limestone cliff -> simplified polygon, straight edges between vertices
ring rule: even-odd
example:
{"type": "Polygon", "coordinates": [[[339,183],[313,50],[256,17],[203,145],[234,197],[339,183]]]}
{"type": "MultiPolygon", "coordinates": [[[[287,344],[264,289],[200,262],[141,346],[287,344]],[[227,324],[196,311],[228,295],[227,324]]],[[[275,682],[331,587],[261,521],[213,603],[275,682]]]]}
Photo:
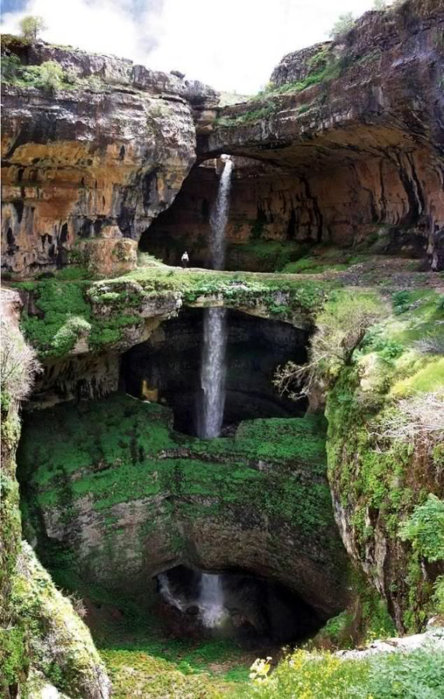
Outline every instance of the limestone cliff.
{"type": "Polygon", "coordinates": [[[27,392],[17,381],[18,377],[22,383],[33,379],[27,376],[26,363],[32,362],[32,355],[24,349],[24,341],[18,329],[19,298],[16,294],[2,292],[2,343],[1,448],[2,464],[0,484],[2,496],[0,505],[1,517],[0,557],[2,573],[0,580],[0,692],[3,697],[30,696],[60,696],[58,690],[65,692],[62,696],[85,699],[107,699],[110,695],[110,683],[103,664],[95,648],[88,630],[67,599],[58,591],[48,573],[43,569],[31,547],[21,539],[22,534],[16,473],[16,453],[20,432],[20,419],[18,415],[18,398],[27,392]]]}
{"type": "MultiPolygon", "coordinates": [[[[235,156],[235,175],[228,232],[230,269],[242,267],[259,271],[275,270],[304,253],[302,247],[323,243],[351,247],[375,245],[375,250],[428,259],[433,270],[443,268],[444,206],[443,181],[444,133],[442,118],[444,107],[443,87],[444,53],[442,38],[444,19],[442,4],[439,0],[408,1],[397,11],[365,13],[346,37],[285,56],[273,73],[266,89],[248,102],[219,109],[211,132],[198,137],[198,153],[200,161],[226,152],[235,156]]],[[[141,243],[166,261],[177,263],[177,244],[184,241],[199,264],[208,262],[209,207],[217,182],[216,173],[207,167],[195,167],[172,207],[155,222],[141,243]]]]}
{"type": "Polygon", "coordinates": [[[85,256],[90,266],[108,274],[134,267],[138,239],[154,218],[171,204],[196,158],[194,114],[200,114],[206,103],[214,102],[216,93],[200,84],[181,80],[174,76],[154,72],[124,60],[42,45],[24,48],[17,40],[5,38],[6,58],[20,54],[23,64],[3,87],[3,129],[2,140],[4,203],[2,238],[4,268],[20,277],[62,266],[85,256]],[[64,72],[58,89],[40,87],[38,69],[51,61],[56,61],[64,72]],[[36,74],[26,73],[26,65],[37,69],[36,74]]]}

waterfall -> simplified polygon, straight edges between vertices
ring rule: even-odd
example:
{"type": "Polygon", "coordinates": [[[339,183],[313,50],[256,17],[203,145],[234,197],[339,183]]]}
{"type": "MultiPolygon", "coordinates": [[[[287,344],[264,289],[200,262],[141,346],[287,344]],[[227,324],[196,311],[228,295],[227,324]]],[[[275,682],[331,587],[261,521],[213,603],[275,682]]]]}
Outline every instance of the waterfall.
{"type": "Polygon", "coordinates": [[[221,576],[212,574],[201,573],[200,592],[198,603],[201,613],[201,617],[203,625],[209,628],[213,628],[217,626],[222,622],[226,615],[226,611],[223,603],[224,599],[221,576]]]}
{"type": "Polygon", "coordinates": [[[181,598],[174,594],[170,586],[169,578],[167,573],[165,573],[158,575],[159,587],[160,593],[167,603],[176,608],[182,612],[186,610],[187,605],[181,598]]]}
{"type": "MultiPolygon", "coordinates": [[[[199,436],[206,438],[213,438],[219,436],[223,421],[225,394],[224,386],[225,382],[226,321],[226,312],[224,308],[210,308],[205,310],[204,323],[204,347],[201,374],[201,384],[203,391],[203,401],[201,421],[199,428],[199,436]]],[[[225,231],[228,217],[231,180],[233,165],[232,161],[227,158],[220,180],[217,198],[210,220],[212,232],[212,257],[213,269],[223,270],[225,259],[225,231]]]]}
{"type": "Polygon", "coordinates": [[[213,268],[217,270],[223,270],[225,262],[225,250],[226,246],[225,231],[228,218],[230,190],[231,186],[231,178],[233,167],[233,163],[229,158],[225,162],[224,169],[220,178],[218,193],[215,205],[211,215],[210,221],[212,232],[212,260],[213,268]]]}

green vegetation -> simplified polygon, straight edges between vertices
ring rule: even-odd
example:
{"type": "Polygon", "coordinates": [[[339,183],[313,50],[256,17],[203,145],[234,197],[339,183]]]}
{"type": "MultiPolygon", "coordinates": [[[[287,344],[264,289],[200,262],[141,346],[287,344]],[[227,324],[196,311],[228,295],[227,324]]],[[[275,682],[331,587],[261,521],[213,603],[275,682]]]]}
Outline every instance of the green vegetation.
{"type": "Polygon", "coordinates": [[[442,681],[444,674],[444,655],[438,651],[420,650],[409,653],[394,653],[377,656],[363,660],[343,659],[328,653],[309,653],[299,649],[280,663],[274,672],[270,674],[270,665],[265,661],[258,661],[254,666],[252,685],[236,692],[235,697],[246,699],[253,696],[262,699],[349,699],[354,696],[358,699],[439,699],[442,695],[442,681]]]}
{"type": "Polygon", "coordinates": [[[339,43],[345,36],[353,27],[356,21],[354,17],[352,12],[348,12],[340,15],[330,31],[330,35],[333,40],[339,43]]]}
{"type": "Polygon", "coordinates": [[[34,87],[52,94],[60,90],[70,90],[78,88],[90,89],[96,91],[103,91],[106,87],[105,83],[97,76],[91,76],[87,78],[79,78],[75,70],[65,70],[57,61],[46,61],[39,65],[23,65],[20,60],[15,54],[2,56],[2,83],[16,85],[19,87],[34,87]]]}
{"type": "Polygon", "coordinates": [[[287,393],[295,399],[300,395],[308,395],[313,387],[320,384],[325,388],[332,388],[344,368],[353,364],[355,352],[361,345],[368,329],[388,312],[381,300],[374,292],[364,291],[357,291],[352,295],[346,290],[339,290],[331,294],[321,310],[316,316],[316,331],[311,340],[309,362],[302,366],[298,365],[291,361],[277,371],[274,383],[281,393],[287,393]]]}
{"type": "Polygon", "coordinates": [[[40,16],[34,16],[30,15],[23,18],[20,23],[20,27],[22,34],[24,40],[30,43],[34,43],[37,39],[39,34],[47,28],[45,24],[44,19],[40,16]]]}
{"type": "Polygon", "coordinates": [[[427,499],[422,505],[417,506],[408,520],[400,525],[399,530],[399,535],[402,540],[411,542],[414,550],[422,557],[431,562],[435,562],[440,560],[444,560],[444,501],[430,493],[427,499]]]}
{"type": "Polygon", "coordinates": [[[193,699],[221,699],[224,685],[207,674],[190,672],[184,673],[179,665],[154,657],[143,651],[123,650],[106,650],[101,652],[108,668],[113,685],[113,698],[118,699],[132,699],[135,695],[152,699],[165,699],[165,697],[189,697],[193,699]]]}
{"type": "Polygon", "coordinates": [[[84,338],[91,350],[118,343],[126,327],[138,327],[142,322],[141,316],[122,312],[109,316],[95,316],[86,292],[91,288],[91,282],[77,281],[42,280],[34,282],[24,282],[15,286],[32,294],[37,312],[34,316],[24,311],[21,318],[21,324],[26,340],[37,349],[39,357],[44,358],[51,356],[58,357],[67,355],[75,346],[78,340],[84,338]]]}
{"type": "MultiPolygon", "coordinates": [[[[360,554],[364,559],[367,546],[378,532],[387,542],[391,554],[408,573],[401,581],[393,574],[388,584],[403,614],[404,628],[412,631],[421,627],[426,616],[426,609],[433,594],[433,583],[423,575],[419,553],[420,539],[411,538],[414,532],[426,534],[428,518],[438,515],[439,507],[429,493],[439,495],[438,476],[442,468],[443,456],[441,448],[443,424],[439,417],[443,410],[442,391],[444,387],[444,374],[440,373],[441,358],[429,354],[427,360],[413,349],[414,341],[436,320],[443,317],[440,295],[433,290],[420,292],[400,292],[393,296],[393,313],[369,329],[358,351],[354,353],[354,363],[342,370],[328,396],[327,404],[328,432],[327,444],[329,477],[332,487],[343,507],[353,511],[354,538],[360,554]],[[406,539],[417,543],[410,547],[400,545],[399,533],[406,539]],[[421,452],[422,467],[416,467],[415,456],[421,452]]],[[[436,530],[439,519],[433,519],[436,530]]]]}
{"type": "Polygon", "coordinates": [[[165,302],[170,307],[181,299],[188,305],[197,303],[209,304],[222,297],[226,306],[248,308],[265,307],[271,316],[288,319],[295,317],[308,322],[313,313],[322,305],[328,289],[327,284],[312,281],[279,279],[252,274],[205,272],[185,272],[173,270],[167,267],[142,267],[120,278],[96,282],[90,282],[71,278],[71,271],[66,281],[60,278],[28,282],[14,283],[15,287],[28,293],[33,302],[34,312],[23,311],[21,323],[25,337],[37,351],[40,358],[67,356],[79,340],[84,340],[89,348],[94,351],[113,346],[124,338],[126,328],[139,328],[144,322],[143,312],[147,304],[160,306],[165,302]]]}
{"type": "Polygon", "coordinates": [[[230,116],[223,116],[219,117],[215,120],[215,124],[224,127],[229,127],[240,126],[246,124],[252,124],[264,119],[272,118],[276,113],[278,109],[278,105],[271,101],[267,101],[262,105],[257,107],[257,109],[251,110],[230,116]]]}
{"type": "Polygon", "coordinates": [[[254,235],[258,224],[255,222],[252,227],[253,238],[250,242],[240,245],[232,245],[228,247],[227,254],[227,265],[229,269],[251,269],[260,272],[272,272],[286,270],[292,264],[292,260],[297,259],[307,252],[307,245],[291,241],[276,241],[263,239],[254,235]]]}
{"type": "Polygon", "coordinates": [[[183,515],[207,517],[237,505],[253,505],[261,512],[287,519],[308,535],[313,529],[323,530],[333,524],[328,486],[323,477],[325,470],[324,425],[318,418],[257,420],[240,424],[236,437],[204,441],[171,432],[169,426],[170,412],[157,405],[144,403],[117,393],[106,400],[92,404],[86,413],[72,405],[61,406],[34,416],[32,423],[26,426],[20,448],[21,463],[36,490],[28,508],[43,507],[47,510],[63,506],[67,516],[75,516],[76,500],[87,494],[93,498],[92,507],[97,511],[105,511],[115,504],[169,492],[178,499],[177,507],[183,507],[183,515]],[[273,469],[262,472],[253,465],[260,459],[274,464],[273,469]],[[49,447],[46,435],[50,424],[54,437],[49,447]],[[311,474],[310,483],[300,477],[303,471],[311,474]],[[97,471],[95,465],[100,461],[102,468],[97,471]],[[287,463],[293,467],[288,473],[287,463]],[[209,507],[208,498],[214,502],[209,507]]]}

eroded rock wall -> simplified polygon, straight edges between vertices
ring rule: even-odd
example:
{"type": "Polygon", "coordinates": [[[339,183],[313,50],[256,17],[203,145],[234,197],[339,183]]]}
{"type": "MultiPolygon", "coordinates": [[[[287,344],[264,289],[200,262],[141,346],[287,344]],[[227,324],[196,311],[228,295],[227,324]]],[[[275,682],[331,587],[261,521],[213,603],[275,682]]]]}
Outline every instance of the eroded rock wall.
{"type": "MultiPolygon", "coordinates": [[[[273,271],[298,258],[316,244],[333,244],[340,247],[371,249],[377,241],[376,251],[426,259],[433,261],[431,232],[440,227],[444,219],[443,171],[441,162],[432,158],[426,147],[405,153],[394,151],[330,165],[320,173],[295,174],[291,169],[236,157],[230,201],[230,211],[227,229],[227,268],[257,271],[273,271]]],[[[178,264],[183,250],[187,248],[194,266],[211,266],[211,210],[216,198],[218,176],[215,168],[198,166],[193,168],[173,205],[158,218],[142,237],[141,248],[154,254],[169,264],[178,264]]]]}
{"type": "Polygon", "coordinates": [[[27,535],[37,543],[37,548],[52,567],[129,596],[143,594],[151,577],[180,564],[211,571],[243,570],[281,582],[326,618],[342,609],[348,594],[342,578],[347,566],[333,517],[326,473],[323,418],[311,416],[306,418],[263,420],[242,423],[233,439],[202,441],[174,433],[170,428],[172,417],[167,409],[117,393],[100,402],[66,405],[35,413],[27,420],[19,454],[24,495],[31,515],[27,520],[27,535]],[[49,447],[46,435],[49,427],[55,436],[49,447]]]}
{"type": "Polygon", "coordinates": [[[154,218],[171,204],[196,157],[194,114],[206,100],[215,100],[215,92],[197,83],[188,83],[173,76],[157,73],[123,60],[41,45],[28,51],[24,60],[36,65],[55,59],[63,68],[74,72],[73,84],[54,91],[24,85],[19,82],[3,85],[2,151],[3,161],[3,218],[2,239],[4,270],[23,277],[66,265],[69,261],[86,262],[92,269],[108,275],[132,269],[136,261],[137,240],[154,218]]]}
{"type": "MultiPolygon", "coordinates": [[[[16,293],[2,291],[1,299],[2,321],[2,351],[1,454],[2,458],[1,481],[2,498],[0,504],[1,519],[0,558],[2,573],[0,577],[0,694],[7,699],[19,696],[59,696],[58,689],[69,699],[109,699],[111,685],[103,664],[94,646],[90,633],[67,599],[56,588],[50,576],[42,567],[30,545],[23,541],[19,500],[19,488],[16,476],[16,453],[21,431],[21,421],[19,417],[19,396],[24,396],[23,388],[13,380],[18,374],[24,382],[28,372],[23,368],[27,354],[23,348],[24,341],[18,327],[20,300],[16,293]]],[[[32,382],[32,371],[27,381],[32,382]]]]}

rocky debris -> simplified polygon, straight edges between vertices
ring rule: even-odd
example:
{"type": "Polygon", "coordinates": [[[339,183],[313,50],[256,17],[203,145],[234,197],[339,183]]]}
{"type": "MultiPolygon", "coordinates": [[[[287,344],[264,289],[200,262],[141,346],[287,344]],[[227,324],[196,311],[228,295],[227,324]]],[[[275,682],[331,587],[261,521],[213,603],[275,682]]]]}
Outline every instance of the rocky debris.
{"type": "Polygon", "coordinates": [[[377,640],[373,642],[367,647],[362,649],[339,651],[335,654],[344,659],[362,659],[385,653],[407,653],[421,649],[433,652],[444,653],[444,628],[436,627],[431,627],[424,633],[401,637],[390,638],[382,640],[377,640]]]}

